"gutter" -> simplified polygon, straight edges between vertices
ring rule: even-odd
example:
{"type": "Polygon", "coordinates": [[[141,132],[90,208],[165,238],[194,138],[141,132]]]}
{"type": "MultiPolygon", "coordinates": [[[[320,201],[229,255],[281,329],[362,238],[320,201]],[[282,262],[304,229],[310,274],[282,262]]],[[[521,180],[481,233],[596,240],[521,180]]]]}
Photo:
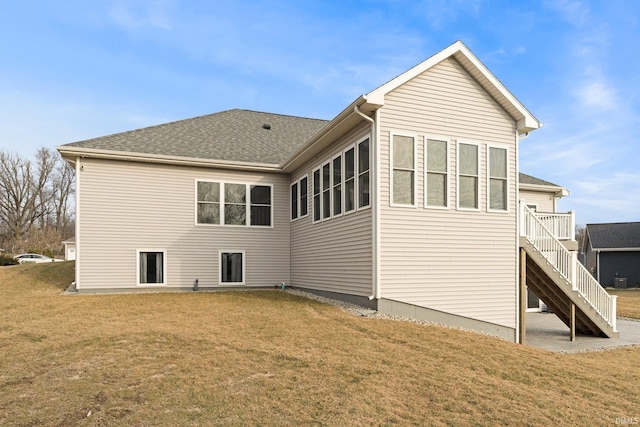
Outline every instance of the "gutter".
{"type": "Polygon", "coordinates": [[[210,160],[199,158],[193,158],[154,154],[106,150],[86,148],[81,148],[65,146],[56,147],[64,159],[74,164],[77,158],[97,158],[111,160],[127,161],[147,163],[164,164],[188,166],[227,169],[257,171],[282,172],[277,164],[259,163],[251,163],[238,161],[210,160]]]}

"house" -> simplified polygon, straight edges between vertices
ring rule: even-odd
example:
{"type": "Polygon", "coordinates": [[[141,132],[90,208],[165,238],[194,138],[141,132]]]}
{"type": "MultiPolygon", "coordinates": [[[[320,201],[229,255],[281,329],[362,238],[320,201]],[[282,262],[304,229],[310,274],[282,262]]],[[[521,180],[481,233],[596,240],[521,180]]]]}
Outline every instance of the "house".
{"type": "Polygon", "coordinates": [[[640,287],[640,222],[587,224],[582,249],[584,254],[586,267],[603,286],[620,288],[633,287],[640,287]]]}
{"type": "MultiPolygon", "coordinates": [[[[542,217],[519,202],[518,146],[520,137],[542,126],[462,42],[457,42],[353,102],[329,121],[242,110],[232,110],[65,145],[57,149],[76,168],[76,285],[79,292],[209,289],[292,286],[330,297],[350,301],[388,313],[404,315],[492,333],[509,340],[523,342],[526,286],[530,286],[574,331],[615,336],[615,299],[589,293],[602,287],[576,275],[570,248],[573,234],[561,241],[547,230],[569,227],[572,214],[558,214],[542,217]]],[[[551,201],[563,190],[544,181],[522,186],[536,202],[551,201]]]]}
{"type": "Polygon", "coordinates": [[[76,253],[75,236],[71,238],[63,241],[62,241],[64,248],[64,260],[68,261],[77,259],[76,258],[76,253]]]}

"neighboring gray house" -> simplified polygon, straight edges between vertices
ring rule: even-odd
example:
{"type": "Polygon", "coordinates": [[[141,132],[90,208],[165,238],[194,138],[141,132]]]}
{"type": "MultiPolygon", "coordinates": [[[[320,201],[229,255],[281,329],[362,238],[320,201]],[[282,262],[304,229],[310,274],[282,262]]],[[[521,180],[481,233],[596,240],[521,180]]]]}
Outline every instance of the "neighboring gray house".
{"type": "Polygon", "coordinates": [[[635,288],[640,287],[640,222],[587,224],[582,249],[585,256],[585,264],[587,268],[603,286],[621,288],[631,287],[635,288]]]}
{"type": "MultiPolygon", "coordinates": [[[[542,125],[461,42],[457,42],[376,89],[357,98],[332,120],[328,121],[241,110],[232,110],[61,146],[57,150],[76,167],[76,285],[79,292],[164,290],[217,289],[240,287],[271,287],[282,284],[361,304],[383,311],[486,331],[514,341],[523,341],[526,286],[532,287],[566,323],[579,331],[615,336],[615,299],[592,293],[602,288],[577,274],[567,246],[574,238],[568,234],[573,214],[538,215],[519,203],[518,138],[542,125]],[[561,236],[549,230],[564,230],[561,236]]],[[[533,183],[527,194],[544,199],[550,185],[533,183]]]]}

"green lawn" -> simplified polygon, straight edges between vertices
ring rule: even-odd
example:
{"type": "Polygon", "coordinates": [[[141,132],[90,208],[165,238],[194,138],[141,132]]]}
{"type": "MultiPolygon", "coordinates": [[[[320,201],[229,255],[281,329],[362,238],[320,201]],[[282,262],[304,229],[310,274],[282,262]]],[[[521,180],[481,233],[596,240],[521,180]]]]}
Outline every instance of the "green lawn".
{"type": "Polygon", "coordinates": [[[0,426],[108,426],[303,425],[315,426],[376,425],[484,426],[615,425],[617,417],[640,417],[640,348],[594,353],[559,355],[467,332],[406,322],[357,317],[332,306],[277,291],[61,296],[61,292],[73,278],[73,262],[0,267],[0,426]]]}

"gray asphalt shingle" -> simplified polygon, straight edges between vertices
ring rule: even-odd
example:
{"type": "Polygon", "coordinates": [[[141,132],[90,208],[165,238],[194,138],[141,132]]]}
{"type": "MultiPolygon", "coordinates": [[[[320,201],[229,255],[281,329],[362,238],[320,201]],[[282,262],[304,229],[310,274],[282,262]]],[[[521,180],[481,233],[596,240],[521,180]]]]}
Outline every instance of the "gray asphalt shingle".
{"type": "Polygon", "coordinates": [[[77,142],[66,146],[114,151],[201,159],[273,164],[279,165],[323,127],[327,124],[327,120],[314,119],[245,110],[235,109],[212,114],[77,142]],[[269,125],[270,129],[265,129],[262,125],[269,125]]]}
{"type": "Polygon", "coordinates": [[[640,248],[640,222],[628,222],[626,223],[614,223],[592,224],[587,224],[586,228],[590,239],[592,248],[597,249],[630,248],[640,248]]]}
{"type": "Polygon", "coordinates": [[[550,182],[519,172],[519,182],[522,184],[541,185],[559,187],[561,186],[559,186],[550,182]]]}

